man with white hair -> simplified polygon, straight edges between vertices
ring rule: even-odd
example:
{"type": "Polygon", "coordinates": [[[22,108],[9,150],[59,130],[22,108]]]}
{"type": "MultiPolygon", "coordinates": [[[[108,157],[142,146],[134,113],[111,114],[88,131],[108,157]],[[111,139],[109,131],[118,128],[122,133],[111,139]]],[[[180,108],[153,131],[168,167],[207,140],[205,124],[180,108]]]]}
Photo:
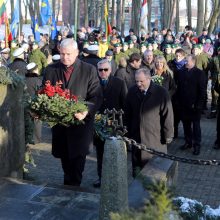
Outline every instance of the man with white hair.
{"type": "Polygon", "coordinates": [[[89,151],[89,147],[92,145],[93,137],[93,126],[94,116],[99,106],[102,99],[102,94],[96,68],[93,65],[83,62],[77,58],[79,53],[76,41],[67,38],[62,41],[60,45],[60,61],[59,61],[48,66],[45,71],[43,83],[50,79],[51,84],[55,86],[57,82],[62,81],[62,89],[69,89],[71,94],[73,94],[85,100],[88,104],[89,111],[77,113],[73,116],[79,120],[84,120],[84,123],[79,125],[73,125],[66,127],[58,124],[52,128],[52,153],[54,157],[61,159],[62,166],[64,173],[64,184],[67,185],[79,186],[81,183],[86,157],[89,151]]]}

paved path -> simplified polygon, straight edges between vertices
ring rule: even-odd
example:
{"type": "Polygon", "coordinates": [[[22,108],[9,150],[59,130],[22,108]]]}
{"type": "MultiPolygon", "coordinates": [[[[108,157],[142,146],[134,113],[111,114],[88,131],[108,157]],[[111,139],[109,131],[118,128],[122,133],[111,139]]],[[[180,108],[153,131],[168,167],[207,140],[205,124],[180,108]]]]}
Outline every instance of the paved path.
{"type": "MultiPolygon", "coordinates": [[[[208,166],[194,165],[182,163],[179,163],[177,184],[175,190],[177,195],[178,195],[198,200],[204,204],[209,204],[214,208],[220,205],[220,166],[208,166]]],[[[40,182],[45,182],[49,184],[61,185],[63,182],[63,173],[59,160],[52,157],[50,153],[51,149],[51,137],[49,128],[44,128],[43,143],[32,146],[34,159],[37,166],[35,168],[30,166],[28,177],[40,182]]],[[[192,150],[180,151],[178,147],[184,143],[182,126],[180,126],[180,137],[169,146],[169,153],[179,156],[192,158],[211,159],[216,159],[220,160],[220,150],[216,150],[212,149],[216,133],[215,131],[216,123],[215,119],[207,119],[203,116],[201,125],[202,127],[202,143],[201,154],[197,156],[192,155],[192,150]]],[[[94,189],[92,186],[93,181],[95,181],[97,177],[96,170],[96,163],[95,152],[92,152],[87,158],[85,170],[83,176],[82,186],[94,192],[99,192],[99,189],[94,189]]],[[[129,181],[131,181],[131,165],[130,160],[128,160],[129,174],[129,181]]]]}

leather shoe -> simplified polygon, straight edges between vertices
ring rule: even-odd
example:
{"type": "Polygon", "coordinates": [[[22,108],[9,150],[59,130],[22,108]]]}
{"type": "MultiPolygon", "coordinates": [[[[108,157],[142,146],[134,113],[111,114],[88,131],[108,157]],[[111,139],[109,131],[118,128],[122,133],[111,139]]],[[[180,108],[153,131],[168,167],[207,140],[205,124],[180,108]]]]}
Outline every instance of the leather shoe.
{"type": "Polygon", "coordinates": [[[193,145],[191,145],[187,143],[186,143],[180,147],[181,150],[185,150],[193,147],[191,146],[193,145]]]}
{"type": "Polygon", "coordinates": [[[93,187],[98,188],[102,187],[101,186],[101,179],[100,178],[98,179],[93,183],[93,187]]]}
{"type": "Polygon", "coordinates": [[[200,148],[198,147],[194,147],[193,155],[199,155],[200,153],[200,148]]]}

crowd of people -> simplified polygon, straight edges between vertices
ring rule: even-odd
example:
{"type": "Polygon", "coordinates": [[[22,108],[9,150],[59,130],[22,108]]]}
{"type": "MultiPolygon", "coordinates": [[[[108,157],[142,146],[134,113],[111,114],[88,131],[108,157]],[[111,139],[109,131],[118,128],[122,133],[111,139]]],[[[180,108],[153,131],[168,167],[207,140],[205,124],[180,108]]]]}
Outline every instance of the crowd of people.
{"type": "MultiPolygon", "coordinates": [[[[93,125],[96,112],[103,113],[105,109],[123,109],[125,113],[124,119],[128,130],[127,136],[149,147],[167,153],[167,146],[173,139],[178,138],[178,132],[179,122],[183,123],[185,142],[179,149],[183,150],[192,149],[193,155],[199,155],[202,141],[200,122],[201,116],[207,108],[207,88],[208,82],[212,81],[211,92],[212,97],[211,108],[207,118],[217,118],[217,137],[214,145],[214,149],[220,149],[220,117],[216,114],[219,109],[218,96],[220,89],[220,32],[213,41],[204,27],[201,35],[196,36],[191,27],[187,25],[183,34],[174,36],[171,29],[164,29],[159,32],[157,28],[153,29],[151,34],[141,33],[140,37],[136,36],[133,29],[129,29],[129,35],[123,39],[115,26],[108,37],[100,30],[93,30],[89,27],[78,29],[76,36],[66,27],[61,29],[55,40],[51,40],[47,34],[41,34],[41,42],[36,42],[33,35],[28,36],[27,41],[23,33],[16,41],[10,42],[10,47],[6,47],[3,39],[0,45],[1,65],[11,69],[26,79],[27,86],[30,94],[34,94],[37,87],[49,79],[54,86],[59,80],[63,82],[62,87],[83,98],[89,103],[89,110],[75,115],[79,120],[84,120],[85,124],[67,127],[57,125],[52,128],[52,154],[61,160],[64,173],[64,184],[80,186],[86,158],[90,145],[96,145],[98,180],[94,183],[94,187],[101,187],[102,161],[105,141],[99,137],[94,136],[93,125]],[[151,79],[157,76],[162,79],[160,85],[151,79]]],[[[142,158],[141,151],[135,147],[131,146],[133,174],[134,178],[138,172],[144,165],[142,158]]],[[[35,141],[40,141],[39,126],[35,141]]]]}

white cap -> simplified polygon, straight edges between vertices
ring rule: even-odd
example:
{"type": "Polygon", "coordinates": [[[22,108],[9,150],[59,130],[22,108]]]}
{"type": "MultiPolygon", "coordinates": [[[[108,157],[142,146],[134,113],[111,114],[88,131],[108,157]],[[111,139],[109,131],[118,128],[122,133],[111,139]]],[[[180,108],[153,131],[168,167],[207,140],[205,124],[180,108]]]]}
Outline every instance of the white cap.
{"type": "Polygon", "coordinates": [[[10,48],[3,48],[5,49],[1,50],[1,53],[9,53],[10,52],[10,48]]]}
{"type": "Polygon", "coordinates": [[[98,51],[99,50],[99,46],[97,45],[89,45],[89,47],[87,49],[90,51],[98,51]]]}
{"type": "Polygon", "coordinates": [[[23,48],[19,48],[17,49],[13,52],[13,56],[16,57],[17,57],[24,53],[24,49],[23,48]]]}
{"type": "Polygon", "coordinates": [[[52,56],[52,60],[55,61],[61,60],[60,59],[60,55],[58,54],[56,54],[52,56]]]}
{"type": "Polygon", "coordinates": [[[26,68],[29,72],[30,71],[36,68],[37,66],[37,64],[33,62],[32,62],[30,63],[26,66],[26,68]]]}

